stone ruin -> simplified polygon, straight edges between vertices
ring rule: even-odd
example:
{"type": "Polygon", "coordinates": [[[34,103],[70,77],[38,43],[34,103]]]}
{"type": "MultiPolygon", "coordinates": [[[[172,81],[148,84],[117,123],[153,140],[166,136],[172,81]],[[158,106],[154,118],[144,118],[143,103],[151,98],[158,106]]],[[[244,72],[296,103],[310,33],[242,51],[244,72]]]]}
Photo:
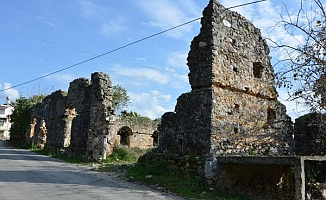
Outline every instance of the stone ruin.
{"type": "Polygon", "coordinates": [[[42,148],[45,147],[51,150],[62,150],[69,151],[73,154],[86,155],[89,159],[100,160],[111,154],[113,150],[116,131],[115,122],[114,123],[115,115],[112,108],[112,85],[108,75],[101,73],[93,73],[90,81],[85,78],[77,79],[70,83],[68,93],[60,91],[55,92],[45,98],[42,103],[37,104],[31,108],[31,115],[32,121],[27,135],[29,136],[28,140],[32,140],[36,144],[42,148]],[[36,128],[39,123],[40,129],[36,128]],[[47,132],[44,134],[44,129],[47,132]]]}
{"type": "Polygon", "coordinates": [[[254,27],[251,22],[235,12],[229,11],[215,1],[211,1],[203,12],[202,25],[200,34],[193,39],[188,57],[189,75],[189,80],[192,90],[188,93],[183,94],[178,98],[175,112],[167,113],[162,116],[162,122],[160,132],[160,149],[164,151],[170,148],[172,143],[185,154],[194,153],[205,156],[208,160],[217,156],[226,155],[240,155],[244,156],[257,155],[264,156],[293,155],[292,122],[286,114],[285,106],[278,102],[274,81],[274,73],[270,62],[269,49],[265,40],[261,37],[260,30],[254,27]]]}
{"type": "Polygon", "coordinates": [[[125,145],[130,147],[134,147],[143,149],[147,149],[152,148],[157,146],[158,141],[158,132],[157,130],[160,123],[160,120],[152,120],[146,117],[123,116],[123,117],[119,116],[117,119],[117,127],[120,127],[118,132],[117,139],[117,144],[120,144],[125,145]]]}
{"type": "Polygon", "coordinates": [[[51,151],[64,151],[69,154],[84,157],[90,160],[101,160],[112,154],[115,145],[120,144],[120,137],[118,134],[119,130],[126,129],[128,133],[127,137],[131,138],[126,146],[142,148],[150,148],[154,147],[154,141],[153,134],[157,129],[158,124],[149,119],[142,122],[117,117],[112,106],[112,84],[108,75],[101,72],[96,72],[91,75],[91,80],[84,78],[77,79],[71,82],[69,87],[68,92],[58,91],[54,92],[45,98],[42,103],[37,104],[31,108],[31,122],[26,135],[26,140],[42,148],[45,148],[51,151]]]}
{"type": "Polygon", "coordinates": [[[262,37],[259,29],[254,27],[252,23],[237,13],[225,8],[215,0],[210,0],[208,6],[204,9],[201,21],[202,26],[199,35],[193,38],[188,56],[189,80],[192,89],[191,92],[182,94],[177,100],[175,111],[166,113],[162,116],[159,131],[158,153],[171,152],[181,160],[193,155],[204,159],[204,164],[194,169],[204,174],[210,183],[214,182],[218,188],[227,189],[234,191],[238,189],[242,192],[264,191],[264,199],[305,199],[305,161],[315,160],[324,161],[326,157],[296,156],[294,147],[293,124],[287,115],[285,106],[278,102],[274,79],[274,72],[270,62],[269,49],[266,42],[262,37]],[[294,166],[294,176],[291,180],[287,175],[291,170],[294,166]]]}

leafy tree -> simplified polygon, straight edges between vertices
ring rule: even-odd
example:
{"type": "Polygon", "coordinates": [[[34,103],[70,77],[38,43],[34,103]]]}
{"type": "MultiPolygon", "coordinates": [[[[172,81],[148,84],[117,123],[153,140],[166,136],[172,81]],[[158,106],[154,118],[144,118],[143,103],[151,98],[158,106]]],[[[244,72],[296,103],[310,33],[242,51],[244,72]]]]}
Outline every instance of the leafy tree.
{"type": "Polygon", "coordinates": [[[127,110],[122,110],[124,111],[121,111],[121,116],[124,117],[141,117],[141,115],[136,112],[131,111],[129,112],[125,111],[127,110]]]}
{"type": "Polygon", "coordinates": [[[326,13],[321,0],[300,0],[299,9],[295,15],[290,14],[289,9],[285,8],[288,14],[281,16],[282,20],[275,26],[282,26],[286,32],[299,42],[300,42],[298,46],[294,46],[291,44],[274,43],[276,48],[281,52],[284,59],[280,60],[277,64],[283,66],[276,75],[276,80],[278,85],[287,89],[291,100],[298,100],[303,99],[307,107],[311,108],[311,111],[325,113],[326,105],[326,23],[326,13]],[[303,42],[297,38],[301,35],[304,37],[303,42]]]}
{"type": "Polygon", "coordinates": [[[45,95],[35,95],[28,98],[22,97],[21,97],[15,101],[14,105],[14,109],[15,108],[11,117],[11,120],[13,123],[10,130],[10,141],[14,141],[18,142],[25,141],[25,134],[27,129],[30,122],[30,108],[34,105],[40,102],[44,99],[45,95]]]}
{"type": "Polygon", "coordinates": [[[126,108],[130,102],[130,98],[128,94],[126,89],[119,85],[115,85],[117,86],[113,86],[113,108],[119,112],[123,110],[122,109],[126,108]]]}

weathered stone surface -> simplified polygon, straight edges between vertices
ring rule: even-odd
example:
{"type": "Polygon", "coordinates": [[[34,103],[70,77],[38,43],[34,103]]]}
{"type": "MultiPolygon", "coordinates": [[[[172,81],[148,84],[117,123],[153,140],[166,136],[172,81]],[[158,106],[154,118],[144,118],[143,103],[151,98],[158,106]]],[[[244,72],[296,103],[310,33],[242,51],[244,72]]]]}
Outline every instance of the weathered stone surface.
{"type": "MultiPolygon", "coordinates": [[[[87,157],[93,160],[100,160],[105,158],[112,153],[114,146],[114,138],[117,133],[115,121],[110,123],[108,119],[116,118],[112,106],[112,85],[108,75],[100,72],[94,72],[92,76],[91,80],[84,78],[77,79],[71,82],[68,93],[57,91],[46,97],[43,102],[36,105],[31,109],[31,115],[37,119],[39,125],[43,118],[46,123],[47,135],[45,148],[56,151],[61,150],[67,151],[71,154],[75,154],[87,157]]],[[[34,135],[34,142],[36,142],[38,134],[40,138],[42,134],[41,129],[34,135]]]]}
{"type": "Polygon", "coordinates": [[[194,154],[206,157],[205,173],[210,174],[215,165],[214,158],[223,155],[235,155],[248,156],[252,155],[271,156],[280,156],[293,155],[292,122],[286,114],[285,106],[278,102],[274,81],[273,69],[270,63],[269,49],[265,41],[261,36],[260,30],[256,28],[247,20],[237,13],[226,9],[214,0],[211,0],[203,12],[202,25],[200,34],[193,39],[188,56],[189,80],[192,90],[191,92],[183,94],[178,98],[174,113],[167,113],[162,116],[162,123],[160,127],[159,150],[164,152],[170,150],[176,151],[181,155],[194,154]]]}
{"type": "Polygon", "coordinates": [[[43,102],[36,105],[31,108],[31,123],[26,134],[26,140],[29,141],[31,137],[33,142],[43,148],[43,147],[53,151],[64,151],[70,154],[85,157],[92,160],[101,160],[112,154],[115,143],[119,141],[117,133],[123,127],[130,129],[129,147],[150,148],[154,147],[154,140],[153,135],[157,130],[157,126],[161,121],[140,117],[134,119],[128,118],[121,119],[117,117],[112,107],[112,85],[109,75],[101,72],[96,72],[91,75],[91,80],[84,78],[77,79],[71,82],[67,93],[62,91],[57,91],[46,97],[43,102]],[[46,126],[42,126],[42,120],[46,121],[46,126]]]}
{"type": "Polygon", "coordinates": [[[326,156],[326,127],[325,122],[326,116],[319,114],[315,113],[311,113],[303,116],[295,120],[295,138],[294,136],[295,144],[295,151],[296,155],[309,156],[313,155],[316,156],[326,156]]]}
{"type": "Polygon", "coordinates": [[[59,149],[62,145],[62,140],[64,131],[64,127],[65,123],[63,119],[64,110],[65,110],[67,96],[61,91],[56,91],[51,94],[44,99],[42,103],[37,104],[31,108],[31,118],[36,116],[37,122],[34,137],[34,143],[37,144],[39,135],[42,135],[41,129],[38,128],[42,126],[42,120],[46,121],[47,135],[46,140],[46,144],[45,148],[55,149],[59,149]]]}
{"type": "Polygon", "coordinates": [[[72,103],[73,107],[75,108],[76,116],[72,119],[71,130],[71,139],[69,149],[74,153],[80,155],[85,155],[87,146],[88,135],[89,125],[89,119],[91,103],[90,99],[90,92],[89,88],[91,84],[90,80],[85,78],[79,78],[72,81],[69,86],[67,99],[66,104],[72,103]]]}
{"type": "Polygon", "coordinates": [[[109,116],[113,114],[112,103],[112,84],[110,80],[108,75],[103,73],[93,73],[91,79],[92,84],[90,86],[91,101],[90,114],[90,124],[88,136],[87,153],[91,155],[94,160],[100,160],[104,159],[113,152],[116,130],[110,130],[110,128],[114,128],[108,123],[109,116]]]}
{"type": "MultiPolygon", "coordinates": [[[[127,145],[130,147],[135,147],[143,149],[153,148],[156,145],[154,139],[155,141],[155,133],[157,130],[158,125],[161,123],[160,120],[152,120],[146,117],[136,116],[121,116],[117,118],[117,124],[118,134],[121,129],[124,129],[127,133],[128,134],[126,139],[128,140],[127,145]]],[[[119,134],[116,142],[120,143],[121,138],[119,134]]]]}

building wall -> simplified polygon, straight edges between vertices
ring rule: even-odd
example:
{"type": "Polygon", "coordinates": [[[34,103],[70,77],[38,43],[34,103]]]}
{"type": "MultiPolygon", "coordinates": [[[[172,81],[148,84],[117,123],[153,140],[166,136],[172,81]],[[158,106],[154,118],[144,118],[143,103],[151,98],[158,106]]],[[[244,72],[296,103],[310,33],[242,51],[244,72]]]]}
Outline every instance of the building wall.
{"type": "Polygon", "coordinates": [[[13,112],[14,108],[10,103],[11,102],[8,102],[5,104],[0,105],[0,139],[9,140],[10,138],[10,133],[11,123],[10,118],[13,112]]]}

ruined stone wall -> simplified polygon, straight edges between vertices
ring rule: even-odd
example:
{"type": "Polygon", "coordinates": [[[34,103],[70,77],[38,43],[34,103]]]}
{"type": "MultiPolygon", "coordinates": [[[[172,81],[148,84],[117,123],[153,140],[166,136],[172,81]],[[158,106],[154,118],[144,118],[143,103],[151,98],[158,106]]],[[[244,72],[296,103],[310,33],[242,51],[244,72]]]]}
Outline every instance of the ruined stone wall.
{"type": "Polygon", "coordinates": [[[189,75],[189,81],[192,88],[190,93],[182,94],[178,99],[174,114],[163,115],[160,133],[159,149],[165,151],[172,148],[184,154],[190,153],[199,153],[207,158],[222,155],[292,155],[292,124],[289,117],[285,113],[285,107],[277,101],[277,95],[274,85],[274,74],[270,63],[269,50],[265,40],[261,37],[260,30],[256,28],[247,20],[237,13],[226,9],[214,0],[211,0],[203,12],[203,17],[201,21],[202,27],[199,35],[193,39],[188,57],[189,75]],[[170,140],[174,140],[172,144],[167,144],[170,140]]]}
{"type": "MultiPolygon", "coordinates": [[[[74,107],[76,112],[76,116],[72,119],[71,130],[70,140],[70,144],[69,148],[74,150],[72,151],[77,152],[81,155],[84,155],[86,152],[87,143],[89,126],[89,116],[91,104],[89,87],[91,83],[88,79],[84,78],[80,78],[71,82],[69,86],[68,92],[67,103],[72,103],[73,107],[74,107]]],[[[69,135],[68,137],[67,139],[69,139],[69,135]]]]}
{"type": "Polygon", "coordinates": [[[118,131],[123,128],[127,128],[131,132],[129,136],[129,147],[135,147],[145,149],[154,147],[154,132],[158,130],[158,126],[161,122],[158,120],[152,120],[148,118],[139,116],[122,116],[124,117],[119,117],[117,120],[117,129],[118,131]]]}
{"type": "Polygon", "coordinates": [[[112,84],[110,79],[107,74],[99,73],[93,73],[91,79],[92,84],[90,85],[91,103],[89,118],[90,118],[90,125],[88,133],[87,150],[88,154],[92,156],[93,159],[98,160],[104,159],[113,152],[115,137],[117,133],[116,127],[114,123],[115,119],[114,112],[112,108],[112,84]]]}
{"type": "Polygon", "coordinates": [[[42,120],[45,120],[45,125],[48,131],[46,135],[46,141],[48,145],[47,146],[52,149],[52,148],[56,149],[61,147],[65,123],[64,118],[64,113],[66,104],[67,96],[61,90],[54,92],[49,96],[44,99],[42,103],[39,103],[31,108],[31,116],[36,117],[37,121],[36,125],[34,129],[34,138],[33,140],[36,145],[39,141],[39,135],[41,134],[42,120]]]}
{"type": "Polygon", "coordinates": [[[303,116],[295,120],[295,133],[294,137],[295,143],[295,151],[296,155],[309,156],[326,156],[326,128],[325,121],[326,117],[323,115],[315,113],[311,113],[303,116]]]}
{"type": "Polygon", "coordinates": [[[92,74],[91,80],[84,78],[77,79],[71,82],[69,88],[68,92],[57,91],[46,97],[43,102],[36,105],[31,108],[31,118],[35,118],[37,122],[34,128],[33,140],[35,144],[39,144],[42,124],[42,119],[45,122],[46,134],[45,138],[46,142],[44,147],[55,151],[60,150],[86,157],[95,160],[100,160],[111,154],[114,146],[114,138],[117,132],[116,128],[114,111],[112,109],[112,85],[108,75],[100,72],[96,72],[92,74]]]}

